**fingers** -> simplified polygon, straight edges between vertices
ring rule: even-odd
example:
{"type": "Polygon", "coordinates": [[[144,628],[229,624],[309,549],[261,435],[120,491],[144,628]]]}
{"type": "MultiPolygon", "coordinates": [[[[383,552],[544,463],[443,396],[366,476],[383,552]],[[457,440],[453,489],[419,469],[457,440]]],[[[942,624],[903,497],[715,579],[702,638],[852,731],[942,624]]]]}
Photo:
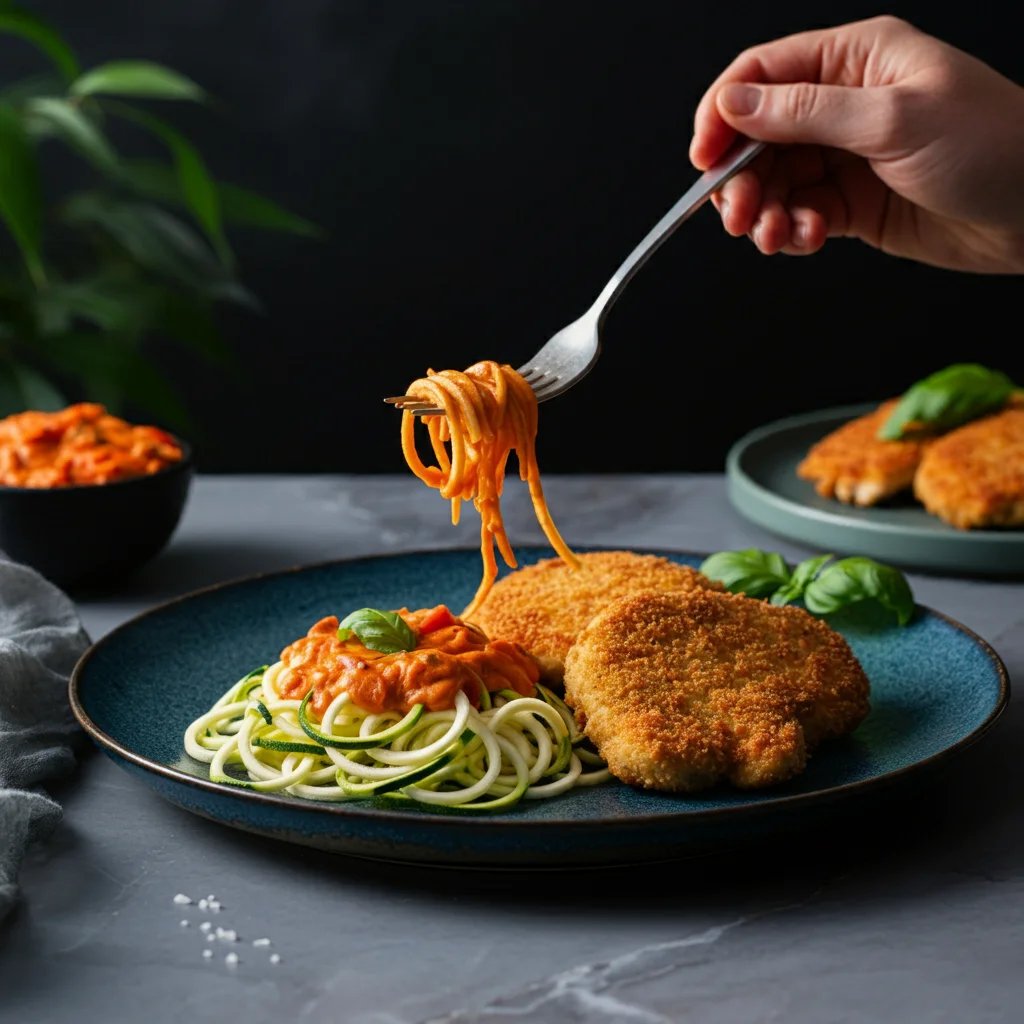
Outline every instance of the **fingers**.
{"type": "Polygon", "coordinates": [[[793,228],[791,239],[779,250],[788,255],[810,255],[820,250],[828,238],[847,235],[849,220],[846,204],[838,187],[832,183],[817,185],[796,191],[789,198],[788,208],[793,228]]]}
{"type": "MultiPolygon", "coordinates": [[[[816,94],[811,86],[828,86],[854,93],[865,87],[881,85],[892,80],[893,52],[898,53],[899,41],[910,35],[921,36],[914,28],[894,18],[883,17],[830,29],[800,33],[747,50],[732,62],[705,93],[697,108],[689,158],[698,169],[705,170],[718,160],[739,132],[769,142],[816,142],[826,145],[847,145],[841,140],[843,123],[836,124],[831,140],[817,137],[826,117],[848,114],[834,94],[816,94]],[[756,85],[798,85],[797,91],[773,94],[763,107],[748,97],[744,105],[739,91],[731,93],[738,108],[732,116],[721,95],[727,86],[739,84],[756,85]],[[821,112],[822,116],[800,134],[786,133],[784,123],[792,112],[821,112]],[[746,118],[741,124],[736,117],[746,118]]],[[[863,122],[854,135],[871,126],[863,122]]]]}
{"type": "Polygon", "coordinates": [[[791,231],[787,200],[791,192],[822,181],[825,170],[820,150],[798,146],[792,149],[773,149],[766,152],[746,170],[735,177],[712,199],[727,232],[735,237],[749,234],[763,251],[770,254],[778,251],[789,242],[791,231]]]}

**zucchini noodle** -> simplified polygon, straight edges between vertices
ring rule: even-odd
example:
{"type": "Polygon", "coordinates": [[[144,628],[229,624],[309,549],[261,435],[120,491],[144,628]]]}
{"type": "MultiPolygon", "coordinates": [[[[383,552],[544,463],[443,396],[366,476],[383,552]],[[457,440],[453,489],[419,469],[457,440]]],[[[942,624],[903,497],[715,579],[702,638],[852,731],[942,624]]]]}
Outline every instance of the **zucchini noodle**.
{"type": "Polygon", "coordinates": [[[427,712],[421,703],[404,715],[398,712],[372,713],[355,706],[344,692],[334,699],[318,723],[308,715],[309,694],[302,701],[278,697],[275,682],[285,666],[280,662],[253,671],[228,690],[209,711],[190,724],[183,739],[187,754],[210,765],[210,780],[263,792],[281,792],[320,802],[384,796],[430,807],[482,812],[506,809],[523,800],[552,798],[575,787],[605,782],[612,776],[579,730],[568,706],[549,690],[538,684],[536,697],[524,697],[509,688],[490,695],[483,689],[481,710],[476,710],[460,689],[453,710],[427,712]]]}
{"type": "Polygon", "coordinates": [[[556,553],[575,570],[580,562],[562,539],[549,513],[543,492],[535,451],[538,416],[536,396],[521,375],[509,366],[483,360],[462,372],[429,370],[426,377],[412,382],[405,394],[445,410],[443,415],[424,416],[437,466],[426,466],[415,451],[415,415],[409,411],[402,411],[402,451],[413,474],[452,501],[452,523],[459,524],[461,501],[471,499],[481,516],[481,548],[484,570],[481,585],[461,617],[470,619],[485,599],[497,576],[495,544],[509,568],[517,567],[505,530],[500,509],[506,463],[513,448],[517,453],[521,479],[527,482],[537,520],[556,553]]]}

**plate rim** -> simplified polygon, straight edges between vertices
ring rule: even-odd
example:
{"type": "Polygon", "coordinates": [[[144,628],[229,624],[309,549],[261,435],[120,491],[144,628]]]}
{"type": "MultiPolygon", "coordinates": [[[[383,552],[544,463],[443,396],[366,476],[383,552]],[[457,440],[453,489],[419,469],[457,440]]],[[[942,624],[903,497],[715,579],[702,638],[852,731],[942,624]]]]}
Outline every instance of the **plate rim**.
{"type": "MultiPolygon", "coordinates": [[[[858,403],[821,409],[775,420],[749,431],[732,444],[726,456],[726,475],[729,482],[743,489],[757,500],[775,509],[805,521],[810,521],[865,534],[879,534],[931,540],[937,536],[919,526],[880,522],[850,517],[842,512],[815,508],[790,499],[758,483],[743,467],[742,461],[752,445],[767,438],[782,434],[790,430],[833,419],[851,419],[877,408],[879,403],[858,403]]],[[[937,535],[941,542],[955,545],[962,549],[977,545],[1024,546],[1024,530],[1008,531],[986,529],[962,531],[950,526],[949,532],[937,535]]]]}
{"type": "MultiPolygon", "coordinates": [[[[535,829],[569,828],[574,830],[617,829],[741,818],[833,801],[885,787],[906,777],[937,766],[966,750],[988,733],[1003,713],[1010,699],[1011,683],[1004,661],[989,643],[966,625],[926,605],[918,604],[917,608],[942,620],[975,642],[995,668],[999,679],[999,695],[983,721],[951,745],[923,759],[873,777],[820,790],[729,806],[692,811],[669,811],[612,818],[539,820],[458,813],[429,813],[354,806],[354,802],[328,803],[302,800],[295,797],[238,789],[190,774],[135,752],[104,732],[91,719],[79,699],[79,683],[91,658],[111,639],[142,620],[195,598],[252,582],[337,566],[418,556],[479,552],[477,547],[459,546],[444,548],[429,548],[324,560],[250,574],[214,583],[165,600],[124,621],[89,646],[74,665],[68,681],[69,702],[76,721],[96,744],[132,764],[157,776],[206,792],[273,808],[354,820],[366,820],[393,825],[427,825],[451,829],[467,826],[485,830],[513,827],[535,829]]],[[[648,550],[702,559],[708,554],[684,549],[661,547],[648,550]]],[[[522,544],[518,549],[544,547],[522,544]]]]}

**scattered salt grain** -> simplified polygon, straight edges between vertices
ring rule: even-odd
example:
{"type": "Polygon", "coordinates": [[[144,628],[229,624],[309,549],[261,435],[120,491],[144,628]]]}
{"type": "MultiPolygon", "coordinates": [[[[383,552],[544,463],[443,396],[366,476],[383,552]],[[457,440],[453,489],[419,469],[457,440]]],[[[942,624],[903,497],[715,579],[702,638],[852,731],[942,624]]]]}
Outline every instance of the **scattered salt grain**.
{"type": "Polygon", "coordinates": [[[180,926],[180,927],[185,928],[189,927],[189,921],[184,919],[179,922],[180,926]]]}
{"type": "Polygon", "coordinates": [[[202,953],[203,958],[208,959],[212,958],[213,954],[212,950],[208,949],[204,949],[202,953]]]}
{"type": "Polygon", "coordinates": [[[206,899],[210,902],[216,901],[216,897],[211,894],[206,897],[206,899]]]}
{"type": "Polygon", "coordinates": [[[270,955],[269,960],[270,964],[276,964],[280,963],[281,959],[280,955],[276,953],[270,955]]]}
{"type": "Polygon", "coordinates": [[[239,961],[239,957],[237,953],[231,952],[233,953],[228,953],[225,957],[225,962],[229,965],[236,965],[239,961]]]}
{"type": "Polygon", "coordinates": [[[206,937],[207,941],[209,942],[213,942],[217,939],[216,938],[215,934],[211,933],[208,933],[206,937]]]}
{"type": "Polygon", "coordinates": [[[201,931],[206,932],[210,930],[212,926],[209,921],[203,921],[199,926],[201,931]]]}
{"type": "Polygon", "coordinates": [[[221,908],[221,903],[215,900],[210,900],[208,903],[208,908],[214,912],[219,912],[221,908]]]}
{"type": "Polygon", "coordinates": [[[200,899],[198,903],[199,910],[206,910],[208,906],[208,901],[205,899],[200,899]]]}
{"type": "Polygon", "coordinates": [[[191,898],[184,894],[178,893],[173,898],[173,902],[178,905],[187,905],[192,903],[191,898]]]}
{"type": "Polygon", "coordinates": [[[252,945],[255,947],[265,947],[271,945],[271,940],[268,938],[260,938],[252,941],[252,945]]]}

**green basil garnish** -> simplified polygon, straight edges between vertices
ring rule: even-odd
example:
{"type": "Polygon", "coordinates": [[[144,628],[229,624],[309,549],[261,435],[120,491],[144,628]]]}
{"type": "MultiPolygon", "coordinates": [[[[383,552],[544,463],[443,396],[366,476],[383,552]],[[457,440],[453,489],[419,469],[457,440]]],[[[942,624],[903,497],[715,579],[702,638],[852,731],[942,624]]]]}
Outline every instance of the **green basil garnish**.
{"type": "Polygon", "coordinates": [[[849,557],[828,564],[834,556],[830,554],[815,556],[800,563],[791,570],[780,554],[751,549],[713,554],[701,564],[700,571],[709,578],[720,581],[731,593],[744,593],[750,598],[768,599],[772,605],[782,606],[801,599],[808,612],[817,615],[826,615],[862,601],[873,600],[895,613],[900,626],[906,625],[913,615],[915,604],[910,586],[903,574],[894,568],[863,557],[849,557]]]}
{"type": "Polygon", "coordinates": [[[759,599],[768,597],[783,585],[789,582],[791,572],[781,555],[774,553],[767,553],[754,548],[714,554],[704,561],[699,571],[711,579],[718,580],[731,592],[742,592],[750,597],[759,599]]]}
{"type": "Polygon", "coordinates": [[[350,614],[339,624],[338,639],[344,641],[354,636],[367,648],[386,654],[390,654],[413,650],[416,645],[416,637],[414,632],[397,612],[391,612],[368,608],[363,608],[350,614]]]}
{"type": "Polygon", "coordinates": [[[863,600],[874,600],[895,613],[900,625],[906,625],[912,617],[915,605],[911,589],[905,577],[898,570],[863,557],[850,557],[838,561],[824,569],[807,586],[803,594],[803,601],[808,610],[817,615],[826,615],[863,600]]]}
{"type": "Polygon", "coordinates": [[[783,606],[799,598],[803,595],[806,588],[816,577],[824,565],[834,557],[832,554],[826,554],[803,561],[796,566],[789,581],[773,593],[770,598],[770,603],[777,606],[783,606]]]}
{"type": "Polygon", "coordinates": [[[885,440],[900,440],[910,424],[919,424],[931,433],[947,431],[1000,408],[1017,388],[1007,374],[992,370],[978,364],[954,364],[919,381],[908,389],[879,431],[879,438],[885,440]]]}

